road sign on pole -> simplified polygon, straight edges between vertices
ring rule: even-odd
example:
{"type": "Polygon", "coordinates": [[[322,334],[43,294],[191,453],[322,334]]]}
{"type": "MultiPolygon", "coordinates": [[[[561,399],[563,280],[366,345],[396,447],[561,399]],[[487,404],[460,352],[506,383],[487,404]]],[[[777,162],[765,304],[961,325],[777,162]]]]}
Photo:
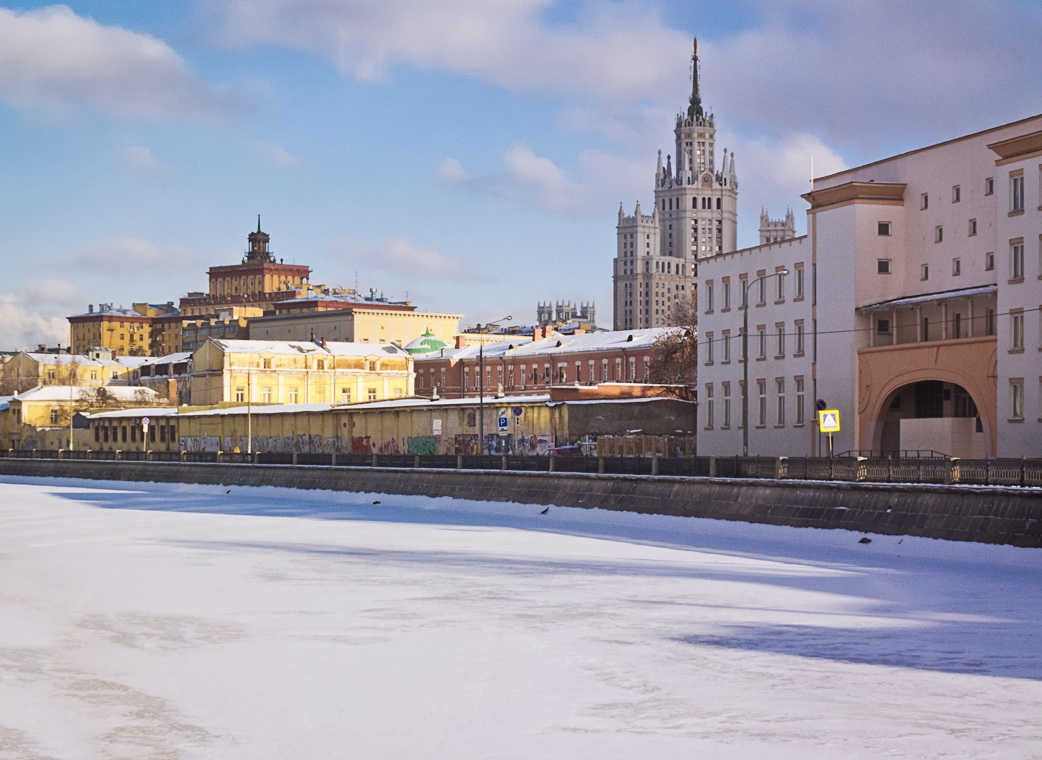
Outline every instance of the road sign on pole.
{"type": "Polygon", "coordinates": [[[827,402],[823,399],[818,399],[815,404],[816,411],[823,411],[827,409],[827,402]]]}
{"type": "Polygon", "coordinates": [[[832,433],[840,431],[840,421],[839,410],[833,409],[825,409],[819,411],[819,426],[822,432],[832,433]]]}

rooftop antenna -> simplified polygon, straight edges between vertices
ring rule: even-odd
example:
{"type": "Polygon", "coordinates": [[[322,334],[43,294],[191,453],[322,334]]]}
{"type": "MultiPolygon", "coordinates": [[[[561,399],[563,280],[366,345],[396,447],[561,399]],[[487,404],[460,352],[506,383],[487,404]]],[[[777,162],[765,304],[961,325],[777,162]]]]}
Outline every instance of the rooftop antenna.
{"type": "Polygon", "coordinates": [[[258,224],[257,231],[261,233],[261,216],[262,215],[258,214],[258,224]]]}

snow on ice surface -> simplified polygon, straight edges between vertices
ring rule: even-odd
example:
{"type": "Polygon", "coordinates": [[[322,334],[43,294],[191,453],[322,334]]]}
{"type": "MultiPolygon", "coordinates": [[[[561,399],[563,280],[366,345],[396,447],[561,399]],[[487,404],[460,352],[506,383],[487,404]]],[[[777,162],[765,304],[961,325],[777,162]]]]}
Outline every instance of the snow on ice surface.
{"type": "Polygon", "coordinates": [[[858,545],[860,534],[587,510],[442,499],[261,488],[0,478],[0,758],[689,758],[1042,758],[1042,551],[883,536],[858,545]]]}

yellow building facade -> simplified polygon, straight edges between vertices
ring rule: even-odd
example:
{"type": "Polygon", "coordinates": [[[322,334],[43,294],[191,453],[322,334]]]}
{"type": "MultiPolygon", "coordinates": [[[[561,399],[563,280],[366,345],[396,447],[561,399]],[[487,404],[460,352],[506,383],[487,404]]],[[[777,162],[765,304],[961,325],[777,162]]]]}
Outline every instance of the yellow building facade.
{"type": "Polygon", "coordinates": [[[193,354],[190,378],[192,406],[209,406],[239,404],[272,404],[353,403],[411,396],[415,390],[412,356],[396,345],[328,342],[324,345],[310,342],[237,340],[219,341],[210,339],[193,354]]]}

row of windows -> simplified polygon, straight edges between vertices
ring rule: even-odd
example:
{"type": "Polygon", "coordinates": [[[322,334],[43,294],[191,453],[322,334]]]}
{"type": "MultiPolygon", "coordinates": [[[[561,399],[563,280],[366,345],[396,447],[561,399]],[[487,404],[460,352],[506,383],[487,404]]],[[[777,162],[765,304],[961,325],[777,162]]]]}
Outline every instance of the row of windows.
{"type": "MultiPolygon", "coordinates": [[[[143,429],[137,422],[127,425],[94,425],[94,443],[135,443],[140,440],[144,444],[145,435],[143,429]]],[[[174,425],[159,424],[148,426],[148,439],[151,444],[157,442],[157,429],[158,431],[158,443],[176,442],[176,433],[174,425]]]]}
{"type": "MultiPolygon", "coordinates": [[[[1022,169],[1012,171],[1009,176],[1010,188],[1010,205],[1009,214],[1015,214],[1022,213],[1025,208],[1025,180],[1024,173],[1022,169]]],[[[984,180],[984,196],[994,195],[994,178],[990,177],[984,180]]],[[[959,203],[961,199],[961,189],[960,185],[953,185],[951,193],[953,203],[959,203]]],[[[920,209],[926,211],[929,207],[929,193],[922,193],[920,197],[920,209]]],[[[1039,168],[1039,206],[1042,207],[1042,164],[1039,168]]]]}
{"type": "MultiPolygon", "coordinates": [[[[713,198],[705,196],[706,197],[692,197],[692,209],[712,210],[713,206],[713,198]]],[[[722,197],[718,196],[715,200],[715,208],[722,211],[722,197]]],[[[661,201],[661,211],[667,211],[667,199],[663,198],[661,201]]],[[[668,198],[668,210],[674,210],[674,198],[668,198]]],[[[680,210],[681,206],[680,198],[676,198],[676,210],[680,210]]]]}
{"type": "MultiPolygon", "coordinates": [[[[1009,253],[1009,281],[1016,281],[1023,280],[1026,274],[1025,259],[1025,244],[1022,238],[1010,240],[1009,253]]],[[[889,275],[893,273],[892,258],[878,258],[877,263],[877,273],[881,275],[889,275]]],[[[994,252],[985,252],[984,257],[984,271],[993,271],[995,267],[995,257],[994,252]]],[[[952,261],[952,276],[960,276],[962,272],[961,257],[954,257],[952,261]]],[[[930,264],[920,264],[920,281],[927,281],[930,277],[930,264]]],[[[1038,276],[1042,279],[1042,237],[1040,235],[1038,253],[1038,276]]]]}
{"type": "MultiPolygon", "coordinates": [[[[523,390],[530,386],[579,383],[594,384],[598,382],[638,382],[648,378],[651,356],[644,356],[640,358],[631,356],[624,359],[620,357],[612,359],[563,361],[555,363],[525,364],[505,366],[499,363],[485,367],[484,388],[490,390],[500,386],[512,390],[523,390]],[[638,368],[643,372],[638,376],[638,368]]],[[[447,368],[429,368],[426,373],[420,368],[417,372],[418,387],[430,389],[447,387],[447,368]]],[[[472,384],[472,367],[463,367],[463,390],[468,391],[477,387],[478,377],[478,368],[474,367],[472,384]]]]}
{"type": "MultiPolygon", "coordinates": [[[[784,358],[787,354],[787,342],[791,340],[793,357],[804,356],[806,348],[806,332],[803,320],[797,320],[794,324],[794,329],[791,334],[787,332],[785,323],[776,323],[773,333],[769,335],[766,324],[757,326],[756,333],[749,335],[757,360],[766,360],[770,347],[775,350],[775,358],[784,358]]],[[[743,360],[742,352],[744,345],[741,329],[733,337],[730,330],[723,330],[718,338],[713,331],[706,332],[703,337],[704,355],[704,364],[713,365],[719,356],[720,364],[730,363],[732,354],[732,340],[737,342],[736,352],[739,362],[743,360]]]]}
{"type": "MultiPolygon", "coordinates": [[[[769,409],[768,394],[768,380],[764,378],[757,379],[755,405],[750,402],[750,411],[757,427],[767,427],[769,419],[777,427],[784,427],[790,419],[793,426],[803,426],[806,421],[805,379],[801,376],[792,377],[791,402],[787,393],[787,378],[777,377],[773,381],[774,400],[773,409],[769,409]]],[[[734,384],[736,392],[732,399],[732,382],[720,382],[720,429],[742,428],[741,412],[742,399],[741,395],[742,385],[740,381],[734,384]],[[732,414],[732,400],[736,406],[732,414]]],[[[711,430],[717,426],[716,405],[716,389],[714,384],[709,383],[704,386],[704,397],[702,405],[704,428],[711,430]]]]}
{"type": "MultiPolygon", "coordinates": [[[[776,303],[784,302],[786,295],[786,285],[788,276],[780,271],[770,274],[765,271],[757,272],[757,277],[750,283],[746,274],[739,275],[737,292],[740,302],[738,308],[744,308],[748,291],[752,286],[757,289],[757,306],[762,306],[766,304],[769,285],[767,281],[772,278],[776,281],[773,287],[776,303]]],[[[802,263],[797,263],[790,271],[794,279],[793,290],[793,299],[801,299],[805,297],[805,271],[802,263]]],[[[705,313],[713,313],[716,305],[716,283],[712,280],[706,280],[704,284],[704,300],[703,304],[705,313]]],[[[722,278],[720,283],[721,297],[721,312],[731,309],[731,286],[730,277],[722,278]]]]}

